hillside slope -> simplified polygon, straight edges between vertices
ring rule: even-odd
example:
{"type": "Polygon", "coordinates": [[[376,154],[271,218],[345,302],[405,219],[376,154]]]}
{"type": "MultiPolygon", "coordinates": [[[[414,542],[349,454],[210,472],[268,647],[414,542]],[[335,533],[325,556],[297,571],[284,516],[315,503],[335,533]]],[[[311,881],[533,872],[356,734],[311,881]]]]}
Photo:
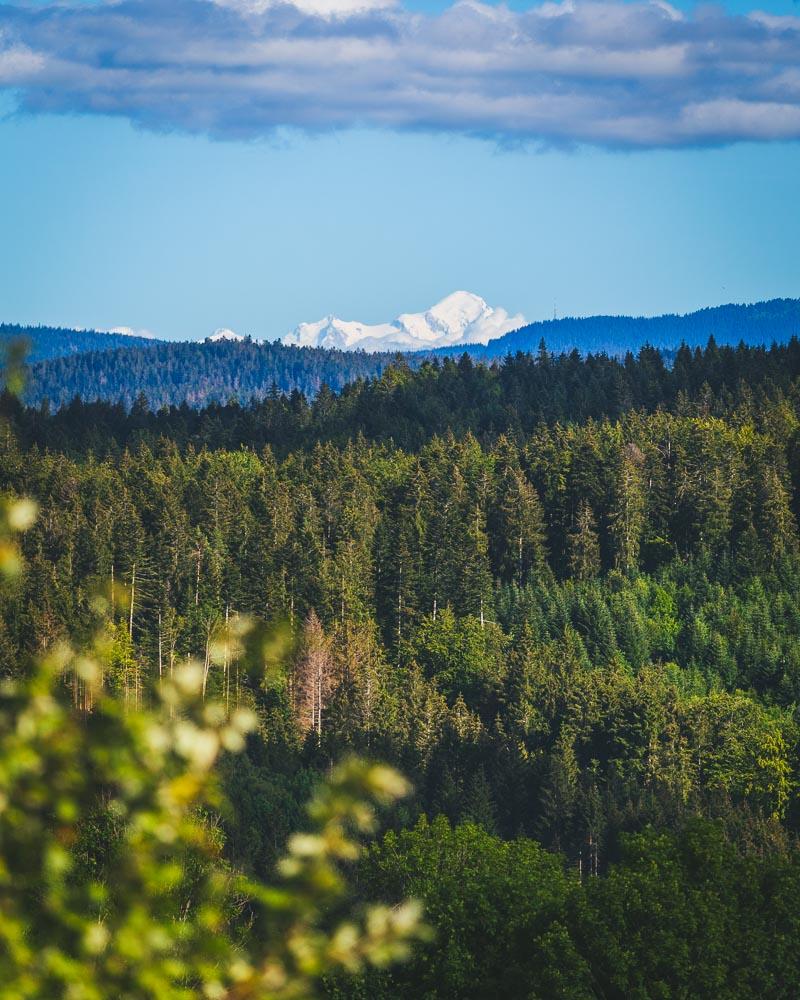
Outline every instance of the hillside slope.
{"type": "MultiPolygon", "coordinates": [[[[783,342],[800,333],[800,299],[783,298],[750,304],[730,304],[707,308],[683,315],[671,314],[653,317],[601,316],[570,318],[535,322],[490,341],[487,345],[475,344],[464,348],[474,357],[485,359],[499,358],[518,351],[535,352],[543,339],[551,352],[579,350],[583,353],[589,352],[621,355],[629,351],[635,352],[645,343],[660,349],[675,349],[683,342],[691,347],[704,346],[712,335],[718,344],[737,345],[740,341],[752,345],[769,345],[772,341],[783,342]]],[[[452,352],[442,349],[441,354],[452,352]]]]}
{"type": "Polygon", "coordinates": [[[0,351],[8,344],[22,341],[26,344],[29,363],[94,351],[104,351],[116,349],[148,346],[157,342],[151,338],[118,332],[107,332],[43,326],[29,326],[2,323],[0,327],[0,351]]]}
{"type": "Polygon", "coordinates": [[[310,397],[315,396],[323,383],[337,391],[357,379],[379,375],[396,355],[337,351],[222,339],[215,342],[146,342],[142,345],[121,347],[110,351],[95,351],[42,361],[31,365],[25,399],[36,404],[45,399],[57,407],[78,396],[86,400],[105,399],[130,405],[143,392],[152,408],[185,402],[194,407],[235,399],[265,398],[272,390],[289,393],[296,389],[310,397]]]}

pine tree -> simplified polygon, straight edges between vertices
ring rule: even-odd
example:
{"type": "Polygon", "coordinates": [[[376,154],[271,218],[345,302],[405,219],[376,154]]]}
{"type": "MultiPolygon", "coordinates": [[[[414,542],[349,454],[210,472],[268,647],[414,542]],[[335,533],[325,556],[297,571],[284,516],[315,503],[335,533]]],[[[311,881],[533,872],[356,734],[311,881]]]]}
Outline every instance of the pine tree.
{"type": "Polygon", "coordinates": [[[614,559],[617,567],[626,572],[630,572],[637,568],[640,546],[645,520],[645,496],[643,478],[644,455],[639,447],[633,443],[628,443],[621,450],[615,486],[615,492],[609,517],[612,538],[614,545],[614,559]]]}
{"type": "Polygon", "coordinates": [[[600,570],[600,552],[599,541],[593,512],[588,502],[582,501],[579,505],[574,527],[569,536],[569,568],[572,575],[579,580],[585,580],[597,575],[600,570]]]}
{"type": "Polygon", "coordinates": [[[489,527],[492,561],[495,575],[503,580],[513,580],[521,587],[535,574],[541,573],[546,566],[546,534],[542,508],[537,492],[519,469],[510,468],[504,472],[498,486],[496,499],[492,509],[489,527]]]}

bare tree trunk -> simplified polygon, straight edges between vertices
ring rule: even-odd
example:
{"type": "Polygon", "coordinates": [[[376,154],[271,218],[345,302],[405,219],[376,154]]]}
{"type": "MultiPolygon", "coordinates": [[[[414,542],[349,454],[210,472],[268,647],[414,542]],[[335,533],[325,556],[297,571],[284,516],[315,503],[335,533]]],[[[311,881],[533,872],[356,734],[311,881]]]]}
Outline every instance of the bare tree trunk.
{"type": "Polygon", "coordinates": [[[135,588],[136,584],[136,563],[134,562],[132,570],[130,604],[129,623],[129,637],[132,641],[134,615],[135,588]]]}
{"type": "MultiPolygon", "coordinates": [[[[173,622],[173,629],[170,636],[169,657],[169,673],[170,681],[172,681],[174,677],[174,669],[176,657],[177,638],[177,634],[174,628],[174,620],[173,622]]],[[[170,718],[174,718],[175,710],[172,698],[170,701],[170,718]]]]}
{"type": "Polygon", "coordinates": [[[201,559],[202,550],[198,542],[197,551],[196,580],[195,595],[195,601],[194,601],[196,608],[199,604],[199,591],[200,581],[201,559]]]}
{"type": "Polygon", "coordinates": [[[205,701],[206,696],[207,682],[210,669],[210,633],[207,627],[206,635],[205,650],[202,690],[202,699],[205,701]]]}
{"type": "Polygon", "coordinates": [[[163,675],[163,657],[162,634],[162,615],[161,610],[159,607],[158,616],[158,665],[159,687],[161,691],[163,675]]]}
{"type": "Polygon", "coordinates": [[[400,642],[402,635],[402,562],[399,567],[398,582],[398,595],[397,612],[398,616],[397,621],[397,630],[398,642],[400,642]]]}
{"type": "Polygon", "coordinates": [[[229,712],[229,633],[229,605],[226,604],[225,617],[225,628],[226,632],[225,647],[225,651],[223,663],[223,684],[226,708],[226,713],[229,712]]]}
{"type": "Polygon", "coordinates": [[[368,747],[371,743],[372,713],[373,709],[372,702],[372,680],[371,669],[367,674],[367,678],[365,694],[365,719],[367,735],[367,741],[368,747]]]}
{"type": "Polygon", "coordinates": [[[317,677],[317,733],[318,745],[321,744],[322,726],[322,687],[323,675],[322,664],[318,664],[317,677]]]}

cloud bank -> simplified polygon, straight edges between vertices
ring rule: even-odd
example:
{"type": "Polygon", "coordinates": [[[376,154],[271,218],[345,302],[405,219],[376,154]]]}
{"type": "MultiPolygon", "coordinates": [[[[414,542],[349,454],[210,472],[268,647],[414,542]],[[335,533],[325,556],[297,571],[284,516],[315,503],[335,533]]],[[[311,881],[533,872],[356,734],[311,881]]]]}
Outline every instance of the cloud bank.
{"type": "Polygon", "coordinates": [[[14,91],[20,112],[83,113],[121,116],[145,128],[203,133],[222,139],[258,138],[288,127],[317,131],[361,126],[482,136],[504,143],[585,144],[627,149],[690,146],[800,138],[800,17],[765,15],[732,16],[709,6],[687,17],[662,0],[566,0],[542,3],[522,13],[465,0],[435,16],[413,13],[388,0],[149,0],[36,7],[0,4],[0,87],[14,91]]]}

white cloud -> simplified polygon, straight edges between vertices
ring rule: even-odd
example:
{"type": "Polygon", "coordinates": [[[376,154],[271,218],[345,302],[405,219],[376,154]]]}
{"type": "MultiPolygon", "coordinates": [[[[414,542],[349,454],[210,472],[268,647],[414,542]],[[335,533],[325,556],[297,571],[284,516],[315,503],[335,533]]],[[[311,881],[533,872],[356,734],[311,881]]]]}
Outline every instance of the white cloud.
{"type": "Polygon", "coordinates": [[[205,133],[223,139],[256,138],[286,127],[313,131],[360,126],[446,132],[488,137],[504,143],[595,144],[625,149],[800,138],[800,18],[757,13],[743,18],[709,6],[688,17],[663,0],[552,0],[519,12],[465,0],[434,16],[411,12],[389,0],[200,0],[121,0],[113,3],[31,6],[0,4],[0,84],[15,91],[21,111],[98,113],[123,116],[145,127],[205,133]]]}
{"type": "Polygon", "coordinates": [[[6,43],[4,46],[4,37],[0,33],[0,87],[7,86],[12,86],[20,79],[31,79],[39,70],[44,67],[45,61],[43,57],[25,46],[6,43]]]}
{"type": "MultiPolygon", "coordinates": [[[[394,6],[397,0],[295,0],[293,6],[304,13],[326,17],[335,17],[374,10],[384,10],[394,6]]],[[[283,0],[211,0],[219,6],[231,8],[246,14],[262,14],[270,8],[280,5],[283,0]]]]}

